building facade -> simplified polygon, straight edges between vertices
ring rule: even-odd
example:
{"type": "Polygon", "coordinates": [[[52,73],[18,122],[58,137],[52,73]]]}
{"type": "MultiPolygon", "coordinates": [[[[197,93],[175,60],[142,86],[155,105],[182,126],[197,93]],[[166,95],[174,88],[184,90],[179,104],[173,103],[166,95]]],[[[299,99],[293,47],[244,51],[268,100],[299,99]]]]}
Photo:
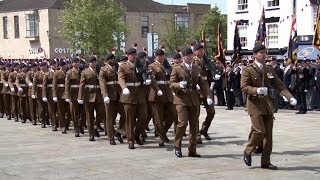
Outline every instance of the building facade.
{"type": "MultiPolygon", "coordinates": [[[[64,0],[48,0],[44,1],[30,0],[1,0],[0,3],[0,56],[5,59],[38,59],[70,56],[74,52],[58,34],[59,25],[58,20],[59,14],[64,7],[63,4],[64,0]]],[[[159,42],[161,42],[161,37],[166,34],[167,30],[163,24],[163,20],[168,17],[175,18],[176,22],[184,24],[194,30],[198,28],[203,15],[211,9],[210,4],[192,4],[188,3],[186,6],[166,5],[149,0],[117,0],[124,5],[127,10],[122,20],[128,25],[130,32],[126,38],[126,42],[122,44],[123,48],[131,47],[136,43],[141,50],[147,46],[147,37],[148,33],[155,32],[159,37],[159,42]]]]}
{"type": "MultiPolygon", "coordinates": [[[[317,12],[317,6],[311,4],[309,0],[228,0],[228,44],[227,50],[233,50],[233,45],[234,31],[237,20],[238,22],[238,26],[242,47],[242,49],[248,50],[252,50],[255,42],[258,27],[263,8],[265,9],[266,35],[267,35],[265,45],[274,52],[282,53],[276,50],[286,49],[288,46],[293,17],[295,12],[297,27],[297,32],[299,39],[299,43],[304,44],[311,44],[312,38],[314,31],[317,12]]],[[[309,55],[301,53],[301,56],[309,55]]]]}

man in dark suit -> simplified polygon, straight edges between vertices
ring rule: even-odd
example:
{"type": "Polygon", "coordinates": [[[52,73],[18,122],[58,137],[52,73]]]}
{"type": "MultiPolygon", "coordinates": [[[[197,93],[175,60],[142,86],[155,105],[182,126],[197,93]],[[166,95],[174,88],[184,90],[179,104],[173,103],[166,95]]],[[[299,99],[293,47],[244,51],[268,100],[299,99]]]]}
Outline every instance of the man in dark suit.
{"type": "Polygon", "coordinates": [[[227,109],[225,110],[233,110],[234,104],[235,103],[234,90],[235,74],[234,74],[232,65],[227,65],[226,72],[226,78],[225,80],[226,84],[225,88],[227,104],[227,109]]]}
{"type": "Polygon", "coordinates": [[[299,111],[295,114],[306,114],[307,110],[307,107],[306,96],[309,89],[309,71],[307,67],[306,68],[306,63],[303,59],[302,61],[300,61],[297,69],[296,70],[297,93],[298,102],[299,106],[299,111]]]}
{"type": "MultiPolygon", "coordinates": [[[[282,99],[282,97],[280,100],[280,97],[279,92],[275,89],[271,89],[272,93],[272,98],[274,99],[273,104],[274,102],[274,112],[276,113],[278,111],[280,103],[282,99]]],[[[276,58],[272,58],[271,64],[275,71],[275,73],[282,82],[283,80],[283,71],[277,63],[277,59],[276,58]]]]}
{"type": "Polygon", "coordinates": [[[243,95],[240,88],[241,72],[242,71],[241,66],[243,66],[243,63],[236,63],[234,67],[234,71],[233,71],[235,76],[234,79],[234,84],[233,84],[235,99],[235,106],[240,107],[242,107],[244,104],[243,99],[243,95]]]}

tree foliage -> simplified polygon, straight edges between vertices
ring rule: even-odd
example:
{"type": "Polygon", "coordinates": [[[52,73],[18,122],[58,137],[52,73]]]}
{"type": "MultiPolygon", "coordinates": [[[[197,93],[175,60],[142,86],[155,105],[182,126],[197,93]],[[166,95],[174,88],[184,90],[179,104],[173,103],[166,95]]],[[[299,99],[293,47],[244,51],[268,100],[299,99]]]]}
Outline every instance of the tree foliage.
{"type": "Polygon", "coordinates": [[[58,31],[60,36],[66,39],[67,43],[74,49],[80,49],[85,52],[89,52],[94,51],[98,55],[104,54],[109,50],[117,45],[117,36],[120,34],[124,34],[128,31],[125,23],[119,20],[125,15],[125,10],[123,6],[115,2],[115,0],[102,0],[98,1],[94,0],[67,0],[65,3],[65,9],[61,13],[59,17],[59,22],[61,23],[61,27],[58,31]]]}

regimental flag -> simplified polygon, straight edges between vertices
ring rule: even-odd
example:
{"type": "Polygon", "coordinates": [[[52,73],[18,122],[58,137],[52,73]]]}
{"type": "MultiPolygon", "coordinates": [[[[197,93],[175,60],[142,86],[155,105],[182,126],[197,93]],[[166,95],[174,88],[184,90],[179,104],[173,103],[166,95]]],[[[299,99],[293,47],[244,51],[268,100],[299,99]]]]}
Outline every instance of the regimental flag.
{"type": "Polygon", "coordinates": [[[318,8],[317,17],[315,31],[314,29],[313,43],[312,43],[314,47],[320,50],[320,13],[319,15],[320,11],[320,6],[318,3],[318,8]]]}
{"type": "Polygon", "coordinates": [[[241,54],[241,50],[242,50],[240,38],[238,28],[238,20],[235,26],[234,36],[233,47],[232,66],[233,65],[237,63],[241,60],[242,55],[241,54]]]}
{"type": "Polygon", "coordinates": [[[218,25],[217,43],[216,54],[214,58],[217,61],[224,67],[222,68],[226,68],[226,61],[225,57],[224,50],[222,43],[222,38],[221,31],[220,22],[218,25]]]}
{"type": "Polygon", "coordinates": [[[260,19],[258,28],[256,38],[255,45],[261,43],[261,44],[265,44],[266,34],[266,29],[265,16],[265,12],[264,7],[260,18],[260,19]]]}
{"type": "Polygon", "coordinates": [[[290,34],[290,38],[288,48],[288,58],[291,59],[292,62],[295,66],[297,63],[297,56],[298,46],[297,29],[296,22],[296,18],[294,17],[292,21],[291,31],[290,34]]]}

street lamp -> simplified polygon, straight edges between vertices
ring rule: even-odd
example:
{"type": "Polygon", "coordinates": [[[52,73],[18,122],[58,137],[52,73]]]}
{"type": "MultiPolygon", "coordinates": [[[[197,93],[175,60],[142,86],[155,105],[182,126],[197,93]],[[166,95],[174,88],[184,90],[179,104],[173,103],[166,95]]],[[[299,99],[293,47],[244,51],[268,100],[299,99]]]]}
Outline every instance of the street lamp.
{"type": "Polygon", "coordinates": [[[152,22],[152,58],[154,58],[154,32],[153,28],[154,24],[152,22]]]}

